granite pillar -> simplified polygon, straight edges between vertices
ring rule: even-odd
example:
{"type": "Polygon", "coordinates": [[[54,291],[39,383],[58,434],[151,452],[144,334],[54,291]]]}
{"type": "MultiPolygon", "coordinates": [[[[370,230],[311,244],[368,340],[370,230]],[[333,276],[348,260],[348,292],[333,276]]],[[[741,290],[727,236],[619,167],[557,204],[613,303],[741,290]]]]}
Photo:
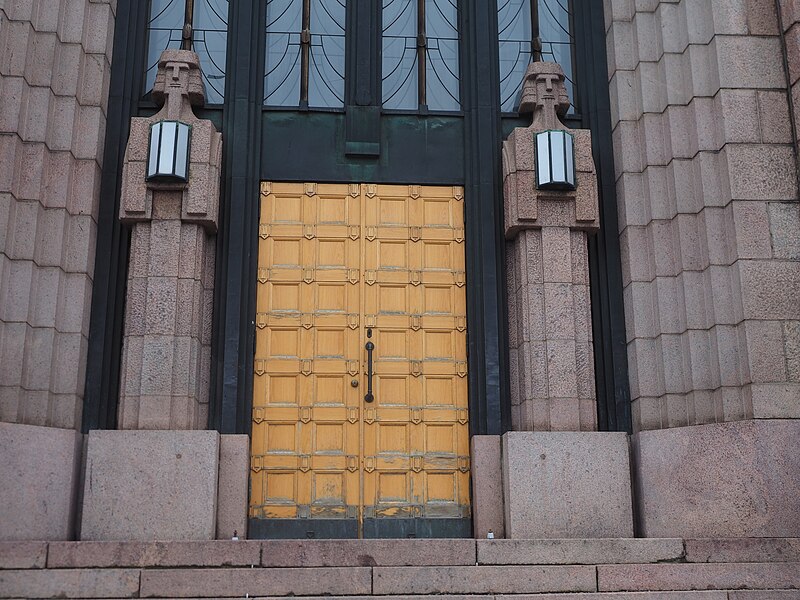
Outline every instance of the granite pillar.
{"type": "Polygon", "coordinates": [[[197,55],[191,51],[167,50],[161,56],[153,97],[165,105],[154,117],[133,119],[124,164],[120,219],[132,225],[130,265],[128,277],[121,374],[119,425],[120,429],[203,429],[207,422],[210,364],[211,321],[213,306],[215,235],[218,215],[221,136],[210,121],[198,119],[192,112],[192,106],[203,106],[204,94],[197,55]],[[188,182],[146,177],[151,124],[161,121],[179,121],[191,125],[188,182]]]}
{"type": "Polygon", "coordinates": [[[537,185],[534,134],[547,130],[567,130],[560,120],[569,107],[562,70],[557,64],[541,62],[531,64],[526,74],[520,112],[533,112],[533,122],[529,128],[516,128],[503,145],[505,219],[511,375],[512,425],[518,431],[594,431],[597,423],[590,307],[587,234],[598,229],[598,192],[589,130],[573,130],[577,187],[572,190],[539,189],[537,185]]]}

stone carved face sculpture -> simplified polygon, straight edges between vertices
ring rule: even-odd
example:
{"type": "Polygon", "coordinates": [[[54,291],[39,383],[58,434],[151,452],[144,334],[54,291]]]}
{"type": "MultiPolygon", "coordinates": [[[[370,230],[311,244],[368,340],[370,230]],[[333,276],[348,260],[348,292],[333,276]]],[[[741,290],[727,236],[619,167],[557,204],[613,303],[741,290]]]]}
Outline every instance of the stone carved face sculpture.
{"type": "Polygon", "coordinates": [[[165,50],[159,60],[157,73],[152,95],[154,100],[157,104],[162,105],[166,102],[167,97],[173,93],[183,96],[188,96],[191,106],[202,106],[205,102],[205,91],[200,69],[199,57],[195,52],[186,50],[165,50]]]}
{"type": "Polygon", "coordinates": [[[522,96],[519,109],[519,113],[533,113],[533,120],[537,128],[547,129],[563,127],[557,117],[563,117],[571,106],[564,82],[565,78],[562,68],[555,62],[536,62],[529,65],[524,78],[522,96]]]}

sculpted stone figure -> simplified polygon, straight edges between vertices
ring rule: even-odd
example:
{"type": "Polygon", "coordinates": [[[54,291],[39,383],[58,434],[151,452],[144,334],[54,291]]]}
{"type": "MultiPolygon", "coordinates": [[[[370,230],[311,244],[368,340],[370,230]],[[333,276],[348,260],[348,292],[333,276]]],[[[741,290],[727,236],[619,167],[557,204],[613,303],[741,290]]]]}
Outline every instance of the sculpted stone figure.
{"type": "Polygon", "coordinates": [[[182,221],[201,224],[210,232],[216,231],[219,201],[219,186],[222,146],[222,136],[210,121],[201,119],[194,114],[192,107],[202,107],[205,101],[205,93],[198,55],[191,50],[168,50],[162,53],[152,94],[155,101],[163,106],[157,114],[147,118],[133,118],[124,164],[120,218],[124,222],[138,222],[152,218],[153,191],[158,190],[182,190],[182,221]],[[185,122],[192,125],[189,174],[189,183],[145,181],[150,125],[165,120],[185,122]]]}
{"type": "Polygon", "coordinates": [[[119,219],[131,225],[131,246],[127,287],[118,426],[122,429],[204,429],[207,423],[210,368],[211,316],[213,309],[214,266],[219,200],[222,137],[211,121],[198,118],[192,110],[206,102],[198,54],[187,50],[165,50],[160,57],[152,98],[163,107],[153,117],[133,118],[125,157],[119,219]],[[188,181],[146,178],[151,125],[161,121],[179,121],[191,126],[188,181]]]}
{"type": "Polygon", "coordinates": [[[597,429],[589,281],[587,234],[599,228],[597,183],[590,130],[569,130],[574,139],[575,189],[539,189],[536,178],[537,156],[535,134],[547,130],[568,130],[561,120],[570,108],[562,67],[553,62],[535,62],[528,66],[523,83],[520,113],[532,113],[532,125],[515,129],[503,144],[504,197],[507,268],[512,414],[512,426],[515,431],[593,431],[597,429]]]}

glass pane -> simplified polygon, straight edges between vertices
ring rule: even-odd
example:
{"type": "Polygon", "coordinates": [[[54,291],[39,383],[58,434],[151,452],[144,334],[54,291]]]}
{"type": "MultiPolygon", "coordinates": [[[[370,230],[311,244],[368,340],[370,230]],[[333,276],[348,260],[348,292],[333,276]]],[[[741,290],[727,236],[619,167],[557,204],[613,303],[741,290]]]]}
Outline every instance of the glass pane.
{"type": "MultiPolygon", "coordinates": [[[[200,59],[206,90],[206,104],[219,104],[223,102],[224,96],[225,64],[226,59],[228,0],[195,0],[193,20],[193,47],[200,59]]],[[[151,91],[155,80],[158,60],[162,52],[167,48],[179,49],[181,45],[182,29],[185,17],[185,0],[151,0],[150,19],[148,25],[148,51],[144,93],[151,91]]]]}
{"type": "Polygon", "coordinates": [[[382,23],[382,88],[383,104],[385,108],[414,110],[418,109],[418,81],[416,48],[417,18],[417,0],[383,0],[382,23]]]}
{"type": "MultiPolygon", "coordinates": [[[[539,26],[542,43],[542,59],[546,61],[553,61],[559,63],[563,68],[566,78],[566,87],[571,101],[574,105],[576,101],[574,86],[573,59],[573,37],[571,31],[571,0],[539,0],[539,26]]],[[[574,112],[572,107],[569,112],[574,112]]]]}
{"type": "Polygon", "coordinates": [[[458,9],[455,0],[425,0],[426,35],[428,44],[426,70],[426,97],[428,108],[432,110],[452,111],[460,109],[458,45],[458,9]]]}
{"type": "Polygon", "coordinates": [[[161,124],[161,141],[158,168],[158,172],[164,174],[169,174],[173,172],[174,153],[175,149],[177,122],[166,121],[161,124]]]}
{"type": "Polygon", "coordinates": [[[148,24],[148,47],[145,80],[145,94],[151,91],[154,85],[159,57],[166,48],[179,49],[181,44],[182,28],[185,16],[185,7],[184,0],[151,0],[150,17],[148,24]]]}
{"type": "MultiPolygon", "coordinates": [[[[503,112],[515,112],[519,105],[523,76],[531,58],[532,22],[530,0],[497,0],[498,10],[500,67],[500,101],[503,112]]],[[[538,0],[539,14],[539,32],[542,43],[542,60],[559,62],[566,75],[566,87],[572,102],[575,103],[572,51],[573,39],[570,29],[570,0],[538,0]]]]}
{"type": "Polygon", "coordinates": [[[344,103],[345,47],[345,28],[346,2],[342,0],[312,0],[310,14],[311,45],[310,50],[309,89],[309,107],[342,107],[344,103]]]}
{"type": "Polygon", "coordinates": [[[198,53],[201,63],[206,90],[206,103],[211,104],[222,104],[224,97],[227,38],[228,0],[195,0],[194,4],[193,25],[193,49],[198,53]]]}
{"type": "Polygon", "coordinates": [[[267,27],[264,103],[273,106],[298,106],[300,99],[300,32],[302,28],[302,0],[267,0],[266,13],[267,27]]]}

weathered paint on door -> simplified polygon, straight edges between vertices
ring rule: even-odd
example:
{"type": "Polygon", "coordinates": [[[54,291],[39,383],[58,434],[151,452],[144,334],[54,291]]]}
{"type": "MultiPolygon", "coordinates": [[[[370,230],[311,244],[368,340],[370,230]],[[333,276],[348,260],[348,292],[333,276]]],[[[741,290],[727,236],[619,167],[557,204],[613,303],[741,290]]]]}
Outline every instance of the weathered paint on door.
{"type": "Polygon", "coordinates": [[[457,187],[360,184],[263,183],[261,189],[252,442],[250,516],[257,518],[355,519],[413,517],[436,518],[469,518],[469,448],[467,398],[466,313],[463,190],[457,187]],[[366,341],[373,342],[373,402],[365,402],[369,381],[366,341]]]}

